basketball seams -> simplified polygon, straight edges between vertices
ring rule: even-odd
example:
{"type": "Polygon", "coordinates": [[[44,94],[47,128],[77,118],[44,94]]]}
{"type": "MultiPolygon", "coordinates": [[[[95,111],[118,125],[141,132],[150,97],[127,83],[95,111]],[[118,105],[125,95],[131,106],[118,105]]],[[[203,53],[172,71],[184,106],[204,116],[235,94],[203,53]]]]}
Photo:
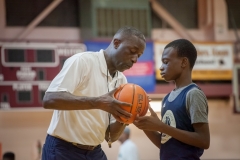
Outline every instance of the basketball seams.
{"type": "Polygon", "coordinates": [[[139,86],[135,84],[132,84],[128,83],[126,84],[122,84],[120,89],[114,95],[115,99],[132,104],[131,108],[127,107],[128,106],[123,106],[122,110],[123,109],[133,115],[130,119],[127,119],[122,117],[121,119],[122,119],[124,123],[128,124],[132,123],[135,119],[137,114],[139,114],[139,116],[144,116],[146,113],[148,109],[148,98],[146,92],[139,86]],[[140,94],[144,96],[139,97],[138,94],[140,94]],[[141,101],[141,106],[139,106],[139,104],[141,101]],[[138,113],[138,109],[139,107],[140,111],[138,113]],[[140,98],[142,99],[139,99],[140,98]]]}
{"type": "Polygon", "coordinates": [[[135,87],[137,87],[133,84],[132,83],[133,87],[133,92],[132,97],[133,95],[132,100],[132,106],[130,112],[131,113],[132,113],[132,109],[134,104],[135,92],[135,87]]]}
{"type": "MultiPolygon", "coordinates": [[[[132,112],[133,104],[134,104],[135,90],[135,86],[136,85],[132,84],[133,88],[132,86],[133,90],[132,99],[132,105],[130,111],[131,114],[132,112]]],[[[126,120],[127,123],[129,120],[126,120]]]]}
{"type": "MultiPolygon", "coordinates": [[[[145,106],[148,106],[148,98],[149,97],[145,96],[145,106]]],[[[143,117],[147,112],[147,108],[149,107],[145,107],[143,111],[143,117]]],[[[146,94],[147,95],[145,91],[144,94],[146,94]]]]}
{"type": "MultiPolygon", "coordinates": [[[[119,98],[121,94],[123,89],[127,84],[124,84],[121,88],[121,89],[118,94],[117,100],[119,100],[119,98]]],[[[132,108],[131,106],[130,113],[131,113],[132,108]]],[[[127,119],[126,122],[128,121],[127,119]]]]}
{"type": "Polygon", "coordinates": [[[120,96],[122,90],[126,84],[124,84],[121,88],[118,94],[117,100],[119,100],[119,96],[120,96]]]}

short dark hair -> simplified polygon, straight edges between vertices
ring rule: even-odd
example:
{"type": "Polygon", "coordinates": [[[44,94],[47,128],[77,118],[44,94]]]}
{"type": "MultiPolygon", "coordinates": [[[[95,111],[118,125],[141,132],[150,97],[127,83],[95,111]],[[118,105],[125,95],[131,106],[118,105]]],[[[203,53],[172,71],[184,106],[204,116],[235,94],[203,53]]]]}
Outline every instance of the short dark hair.
{"type": "Polygon", "coordinates": [[[178,39],[176,40],[175,40],[166,45],[164,49],[171,47],[177,50],[177,53],[179,57],[187,57],[189,61],[190,65],[190,66],[192,69],[194,65],[197,58],[197,51],[194,45],[189,41],[185,39],[178,39]]]}
{"type": "Polygon", "coordinates": [[[3,160],[5,159],[14,160],[15,160],[15,154],[12,152],[5,152],[3,156],[3,160]]]}
{"type": "Polygon", "coordinates": [[[146,42],[146,40],[144,34],[142,32],[135,28],[130,26],[125,26],[121,28],[116,32],[115,36],[117,34],[121,34],[124,38],[128,38],[132,36],[133,35],[139,38],[145,42],[146,42]]]}

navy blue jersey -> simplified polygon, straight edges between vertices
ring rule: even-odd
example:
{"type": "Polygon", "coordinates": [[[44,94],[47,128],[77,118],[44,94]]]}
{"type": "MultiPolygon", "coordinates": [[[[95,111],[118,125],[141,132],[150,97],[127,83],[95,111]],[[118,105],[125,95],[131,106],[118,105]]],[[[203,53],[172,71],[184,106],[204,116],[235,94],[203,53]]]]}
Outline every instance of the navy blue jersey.
{"type": "MultiPolygon", "coordinates": [[[[186,96],[189,90],[190,90],[195,87],[199,88],[196,84],[191,84],[182,90],[176,98],[171,102],[168,101],[168,96],[169,98],[170,93],[164,98],[162,102],[163,106],[161,112],[162,120],[164,123],[176,128],[183,130],[189,131],[190,132],[194,132],[194,129],[191,123],[191,120],[188,113],[187,114],[186,105],[186,96]]],[[[198,160],[203,153],[203,149],[186,144],[164,133],[162,133],[161,136],[161,140],[160,159],[163,160],[182,160],[180,159],[189,160],[198,160]]]]}

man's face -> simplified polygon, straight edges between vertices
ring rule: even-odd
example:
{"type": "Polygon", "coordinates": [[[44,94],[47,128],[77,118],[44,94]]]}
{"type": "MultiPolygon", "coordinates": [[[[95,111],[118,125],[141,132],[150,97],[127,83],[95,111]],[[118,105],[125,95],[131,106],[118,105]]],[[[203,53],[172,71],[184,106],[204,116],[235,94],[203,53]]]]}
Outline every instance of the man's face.
{"type": "Polygon", "coordinates": [[[115,51],[113,58],[113,62],[114,66],[118,71],[122,72],[125,70],[130,69],[133,65],[133,64],[137,62],[138,58],[142,55],[145,49],[146,45],[144,41],[135,36],[132,36],[131,38],[124,40],[118,42],[120,43],[114,43],[115,51]]]}
{"type": "Polygon", "coordinates": [[[180,76],[182,71],[182,57],[179,57],[177,53],[177,50],[171,47],[164,49],[162,56],[162,66],[160,68],[162,78],[164,78],[166,82],[167,81],[173,81],[177,80],[180,76]]]}

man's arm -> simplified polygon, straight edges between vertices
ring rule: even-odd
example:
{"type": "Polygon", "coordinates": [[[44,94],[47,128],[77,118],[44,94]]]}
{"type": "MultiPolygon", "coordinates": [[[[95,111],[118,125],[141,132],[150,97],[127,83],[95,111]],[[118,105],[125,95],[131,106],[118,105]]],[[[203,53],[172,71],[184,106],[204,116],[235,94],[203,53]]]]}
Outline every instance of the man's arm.
{"type": "MultiPolygon", "coordinates": [[[[117,120],[115,123],[110,124],[110,134],[111,142],[113,142],[117,140],[118,140],[118,139],[122,133],[126,126],[126,124],[118,122],[117,120]]],[[[109,126],[107,130],[106,129],[105,139],[108,143],[109,139],[109,126]]]]}
{"type": "MultiPolygon", "coordinates": [[[[111,112],[111,110],[107,110],[107,106],[109,106],[109,108],[113,108],[114,103],[113,101],[115,101],[113,98],[112,103],[110,100],[104,100],[104,97],[108,99],[109,97],[102,96],[100,97],[85,97],[75,96],[67,92],[46,92],[46,93],[43,99],[43,104],[45,109],[69,110],[82,110],[97,109],[101,109],[106,111],[111,112]]],[[[113,142],[117,140],[122,133],[125,127],[125,125],[124,124],[117,121],[116,122],[110,125],[111,135],[111,141],[113,142]]],[[[108,128],[105,135],[105,138],[108,142],[109,134],[109,128],[108,128]]],[[[127,115],[132,115],[124,110],[124,114],[126,112],[127,115]]],[[[118,105],[122,104],[126,105],[125,103],[121,103],[118,105]]],[[[124,117],[123,114],[121,114],[121,117],[124,117]]],[[[118,114],[121,111],[117,111],[118,114]]],[[[125,117],[128,118],[126,115],[125,117]]]]}
{"type": "Polygon", "coordinates": [[[46,109],[66,110],[81,110],[94,109],[98,109],[96,108],[100,106],[94,105],[96,100],[96,98],[94,97],[81,97],[73,95],[67,92],[63,91],[64,92],[46,92],[43,99],[43,107],[46,109]]]}
{"type": "Polygon", "coordinates": [[[117,88],[106,94],[99,97],[92,97],[76,96],[71,94],[67,92],[46,92],[46,93],[43,99],[43,105],[45,109],[67,110],[84,110],[95,109],[99,109],[103,110],[112,114],[116,120],[121,122],[121,121],[120,117],[129,118],[133,115],[130,113],[126,111],[121,108],[123,106],[131,106],[131,104],[119,101],[115,99],[113,95],[118,88],[117,88]]]}

